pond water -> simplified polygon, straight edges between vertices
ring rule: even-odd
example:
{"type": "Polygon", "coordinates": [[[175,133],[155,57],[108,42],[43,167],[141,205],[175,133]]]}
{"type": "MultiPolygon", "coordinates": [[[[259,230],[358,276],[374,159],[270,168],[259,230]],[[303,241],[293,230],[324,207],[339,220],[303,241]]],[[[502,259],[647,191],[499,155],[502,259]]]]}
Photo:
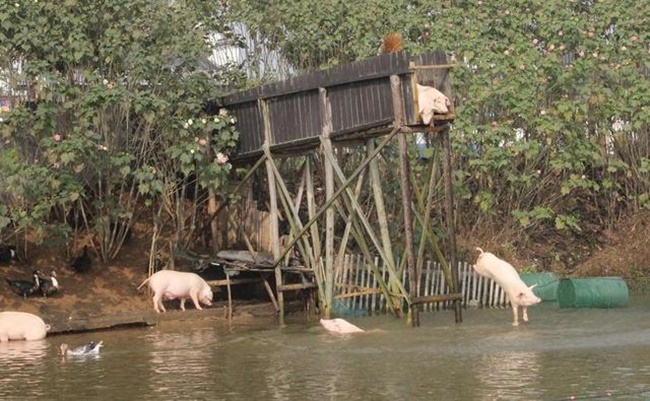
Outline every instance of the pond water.
{"type": "Polygon", "coordinates": [[[261,319],[246,325],[237,323],[230,329],[226,323],[212,320],[165,322],[160,326],[53,336],[41,341],[0,343],[0,400],[66,399],[215,400],[532,400],[593,399],[650,400],[650,297],[633,297],[628,307],[608,310],[582,309],[559,309],[550,302],[529,309],[531,323],[517,327],[510,326],[511,312],[506,309],[464,309],[464,323],[456,325],[450,311],[421,314],[421,327],[414,329],[390,315],[350,319],[355,324],[371,332],[350,336],[332,335],[321,328],[315,320],[307,321],[303,316],[289,316],[286,327],[281,329],[271,321],[261,319]],[[99,356],[61,359],[56,353],[62,341],[75,347],[91,340],[103,340],[105,345],[99,356]]]}

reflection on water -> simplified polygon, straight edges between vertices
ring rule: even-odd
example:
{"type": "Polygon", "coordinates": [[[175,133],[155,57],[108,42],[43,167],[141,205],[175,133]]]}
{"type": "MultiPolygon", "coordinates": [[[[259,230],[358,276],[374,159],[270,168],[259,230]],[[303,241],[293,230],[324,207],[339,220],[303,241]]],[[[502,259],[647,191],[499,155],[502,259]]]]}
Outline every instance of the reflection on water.
{"type": "Polygon", "coordinates": [[[508,310],[466,310],[463,324],[455,325],[452,312],[427,313],[421,316],[422,326],[414,330],[390,315],[356,319],[353,323],[367,330],[382,330],[350,336],[334,336],[322,329],[316,320],[310,322],[293,317],[286,328],[235,325],[233,330],[219,322],[209,320],[194,322],[166,322],[159,327],[55,336],[33,342],[13,342],[0,344],[0,400],[66,399],[217,400],[420,400],[558,400],[570,397],[600,399],[612,395],[611,399],[642,400],[650,397],[650,330],[648,323],[650,298],[619,310],[561,310],[549,304],[531,308],[531,323],[516,328],[510,327],[508,310]],[[66,342],[72,347],[91,341],[103,340],[105,345],[98,358],[60,358],[57,353],[59,343],[66,342]]]}

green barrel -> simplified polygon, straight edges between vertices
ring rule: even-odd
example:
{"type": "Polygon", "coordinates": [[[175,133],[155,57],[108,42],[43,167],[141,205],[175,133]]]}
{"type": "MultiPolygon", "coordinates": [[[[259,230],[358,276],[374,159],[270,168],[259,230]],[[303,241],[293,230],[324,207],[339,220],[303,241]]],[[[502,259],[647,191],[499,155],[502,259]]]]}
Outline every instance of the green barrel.
{"type": "Polygon", "coordinates": [[[529,286],[536,285],[532,292],[543,301],[555,301],[557,297],[557,291],[559,279],[555,273],[521,273],[520,276],[524,283],[529,286]]]}
{"type": "Polygon", "coordinates": [[[613,308],[626,306],[629,300],[629,291],[626,283],[621,277],[590,277],[588,278],[572,278],[562,279],[559,283],[557,291],[557,300],[559,308],[613,308]]]}

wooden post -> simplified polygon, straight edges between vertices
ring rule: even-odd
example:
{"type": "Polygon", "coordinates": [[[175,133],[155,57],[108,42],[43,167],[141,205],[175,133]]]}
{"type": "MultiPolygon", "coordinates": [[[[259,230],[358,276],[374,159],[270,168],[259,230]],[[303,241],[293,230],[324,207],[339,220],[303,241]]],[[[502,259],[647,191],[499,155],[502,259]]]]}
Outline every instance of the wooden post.
{"type": "MultiPolygon", "coordinates": [[[[278,209],[276,189],[275,176],[273,170],[272,160],[266,159],[266,166],[269,195],[270,210],[269,221],[272,251],[275,259],[279,258],[280,252],[280,248],[278,216],[278,209]]],[[[279,289],[283,284],[281,267],[276,263],[275,268],[276,288],[279,311],[279,320],[280,326],[284,326],[284,300],[283,293],[279,289]]],[[[263,118],[265,139],[263,147],[269,148],[272,140],[269,111],[267,101],[260,99],[259,102],[263,118]]]]}
{"type": "MultiPolygon", "coordinates": [[[[320,259],[321,263],[324,263],[325,295],[323,312],[326,319],[331,318],[334,295],[334,268],[333,263],[334,249],[334,209],[329,207],[325,213],[325,241],[324,252],[320,259]]],[[[322,141],[329,143],[332,130],[331,106],[327,97],[327,91],[323,88],[319,88],[319,106],[322,123],[322,141]]],[[[329,158],[325,158],[324,162],[325,178],[325,187],[326,201],[330,201],[333,197],[334,191],[334,176],[332,162],[329,158]]],[[[331,149],[331,145],[326,148],[331,149]]]]}
{"type": "MultiPolygon", "coordinates": [[[[455,228],[454,215],[453,189],[451,165],[451,152],[449,132],[449,128],[442,131],[443,147],[444,158],[443,163],[443,170],[445,186],[445,202],[446,216],[448,235],[448,245],[449,259],[452,281],[451,286],[451,292],[460,292],[456,254],[455,228]]],[[[455,320],[457,324],[462,322],[461,298],[454,300],[455,312],[455,320]]]]}
{"type": "MultiPolygon", "coordinates": [[[[418,279],[416,275],[416,270],[414,254],[413,226],[412,215],[412,192],[409,177],[409,171],[408,152],[405,133],[400,133],[398,137],[398,142],[400,158],[400,171],[404,220],[405,241],[406,251],[407,266],[409,277],[409,297],[412,299],[418,295],[416,292],[418,279]]],[[[391,75],[390,79],[391,85],[391,91],[395,118],[394,122],[395,126],[400,127],[404,124],[404,110],[402,100],[401,82],[399,76],[395,75],[391,75]]],[[[418,306],[410,302],[409,309],[409,314],[412,326],[419,327],[419,319],[418,306]]]]}

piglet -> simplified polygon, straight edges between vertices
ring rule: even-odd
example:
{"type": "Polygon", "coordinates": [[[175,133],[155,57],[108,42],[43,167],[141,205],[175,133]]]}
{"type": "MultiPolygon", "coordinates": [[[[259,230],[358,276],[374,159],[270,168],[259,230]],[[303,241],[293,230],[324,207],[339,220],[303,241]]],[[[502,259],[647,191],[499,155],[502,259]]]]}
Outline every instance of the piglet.
{"type": "Polygon", "coordinates": [[[528,287],[521,279],[518,273],[511,264],[497,257],[493,253],[485,252],[480,248],[476,248],[480,253],[474,267],[475,271],[479,274],[496,282],[506,293],[510,302],[513,313],[513,326],[518,326],[518,307],[521,306],[523,311],[523,321],[528,323],[527,307],[533,305],[540,303],[541,299],[536,296],[532,290],[535,286],[528,287]]]}

